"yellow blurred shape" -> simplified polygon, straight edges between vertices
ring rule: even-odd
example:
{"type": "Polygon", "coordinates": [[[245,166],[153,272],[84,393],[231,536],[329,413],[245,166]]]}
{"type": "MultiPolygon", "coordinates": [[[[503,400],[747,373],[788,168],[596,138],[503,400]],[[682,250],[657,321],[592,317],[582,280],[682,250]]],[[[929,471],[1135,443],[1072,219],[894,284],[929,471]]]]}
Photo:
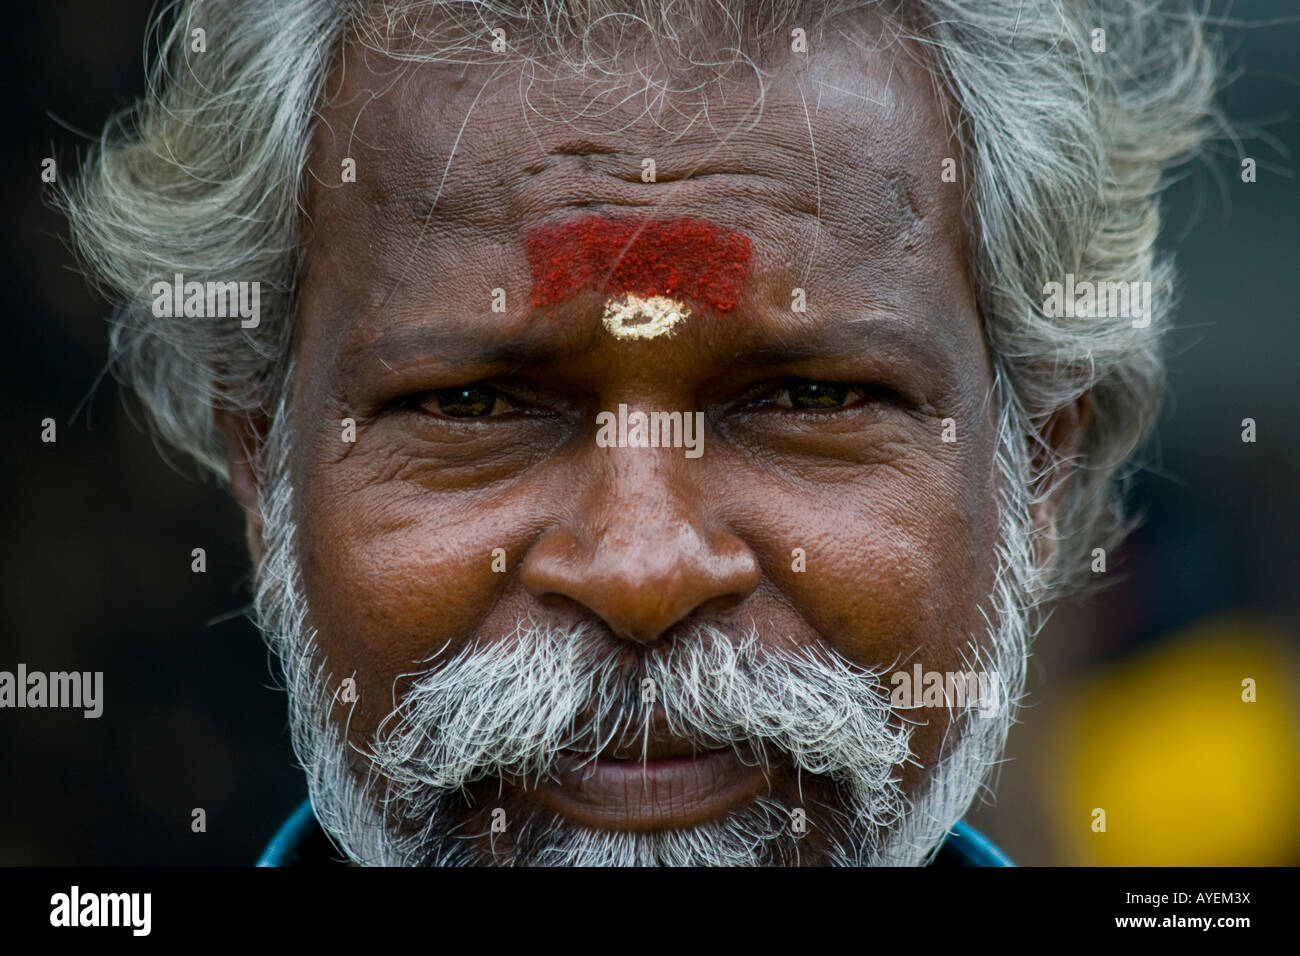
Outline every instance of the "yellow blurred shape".
{"type": "Polygon", "coordinates": [[[1125,661],[1068,696],[1059,719],[1049,731],[1048,808],[1070,863],[1087,865],[1284,865],[1300,863],[1300,665],[1287,637],[1256,621],[1237,618],[1203,623],[1125,661]],[[1093,832],[1094,809],[1105,810],[1106,832],[1093,832]],[[1255,703],[1243,702],[1245,678],[1255,680],[1255,703]]]}

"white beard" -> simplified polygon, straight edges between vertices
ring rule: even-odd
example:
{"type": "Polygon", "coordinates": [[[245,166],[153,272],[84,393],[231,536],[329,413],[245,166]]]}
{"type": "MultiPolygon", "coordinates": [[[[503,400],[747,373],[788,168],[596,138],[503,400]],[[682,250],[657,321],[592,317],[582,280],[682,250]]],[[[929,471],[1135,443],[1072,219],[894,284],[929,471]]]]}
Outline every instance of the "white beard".
{"type": "Polygon", "coordinates": [[[761,865],[810,863],[836,865],[916,865],[926,863],[968,807],[1003,749],[1022,693],[1038,575],[1032,552],[1025,469],[1009,416],[1003,418],[997,460],[1002,482],[998,573],[989,604],[994,617],[981,641],[970,637],[964,668],[997,676],[1007,704],[990,717],[968,709],[950,712],[949,743],[920,795],[910,800],[898,780],[917,718],[891,710],[882,672],[868,672],[830,651],[780,650],[758,641],[757,634],[729,635],[708,626],[643,656],[639,670],[628,672],[623,644],[593,628],[549,629],[521,621],[512,639],[470,648],[416,674],[410,689],[360,753],[365,779],[349,769],[343,733],[333,718],[340,678],[327,673],[308,616],[296,553],[289,469],[288,416],[283,404],[276,415],[263,460],[263,559],[258,572],[255,603],[259,625],[285,669],[294,749],[306,772],[310,796],[320,825],[353,862],[369,865],[761,865]],[[605,740],[638,740],[649,710],[639,704],[643,678],[650,678],[675,734],[709,746],[741,745],[761,759],[780,758],[827,783],[833,800],[804,808],[808,827],[819,835],[817,854],[792,824],[792,807],[771,795],[703,824],[643,833],[586,828],[545,809],[511,822],[508,841],[483,832],[457,832],[467,814],[466,785],[507,774],[530,782],[554,774],[553,756],[586,729],[605,740]]]}

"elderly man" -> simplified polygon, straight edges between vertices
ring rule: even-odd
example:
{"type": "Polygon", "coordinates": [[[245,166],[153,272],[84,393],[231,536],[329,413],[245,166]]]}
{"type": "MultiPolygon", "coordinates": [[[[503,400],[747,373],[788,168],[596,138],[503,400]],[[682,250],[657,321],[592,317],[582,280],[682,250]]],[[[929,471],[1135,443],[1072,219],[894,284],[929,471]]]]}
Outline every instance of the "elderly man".
{"type": "Polygon", "coordinates": [[[1170,265],[1155,255],[1158,177],[1205,135],[1216,69],[1193,14],[1157,18],[1144,4],[1009,0],[829,4],[794,0],[347,3],[340,0],[197,0],[180,6],[135,125],[109,137],[63,201],[89,268],[123,299],[111,337],[119,370],[148,405],[162,434],[224,479],[246,512],[259,624],[285,668],[294,738],[311,794],[263,862],[339,857],[361,864],[1000,864],[1004,857],[960,821],[1006,743],[1040,610],[1120,536],[1113,476],[1148,431],[1161,395],[1160,331],[1169,323],[1170,265]]]}

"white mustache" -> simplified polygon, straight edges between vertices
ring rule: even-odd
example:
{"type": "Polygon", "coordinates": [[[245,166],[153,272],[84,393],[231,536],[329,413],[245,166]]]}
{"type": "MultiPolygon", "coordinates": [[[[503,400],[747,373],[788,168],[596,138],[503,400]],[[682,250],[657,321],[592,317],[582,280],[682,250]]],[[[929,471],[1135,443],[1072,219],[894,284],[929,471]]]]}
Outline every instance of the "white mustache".
{"type": "Polygon", "coordinates": [[[521,622],[509,640],[468,648],[444,663],[419,673],[400,703],[381,724],[368,756],[375,774],[409,796],[422,788],[455,789],[501,773],[532,780],[551,774],[557,751],[578,745],[592,752],[610,744],[631,745],[649,735],[653,709],[638,693],[648,686],[666,718],[667,732],[706,749],[729,745],[755,753],[766,763],[771,749],[780,750],[803,772],[850,777],[882,798],[879,808],[885,814],[902,809],[891,780],[897,765],[908,759],[910,726],[890,719],[889,696],[881,675],[861,669],[834,653],[807,648],[784,650],[764,646],[753,631],[735,640],[709,625],[675,641],[667,651],[646,653],[637,671],[629,672],[624,645],[587,627],[556,630],[521,622]]]}

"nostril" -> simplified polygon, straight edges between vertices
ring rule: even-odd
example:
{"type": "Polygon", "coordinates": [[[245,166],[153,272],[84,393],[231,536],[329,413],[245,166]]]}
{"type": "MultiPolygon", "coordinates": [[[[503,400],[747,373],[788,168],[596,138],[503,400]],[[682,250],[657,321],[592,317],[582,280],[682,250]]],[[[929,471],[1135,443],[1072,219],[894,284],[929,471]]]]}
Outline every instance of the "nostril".
{"type": "Polygon", "coordinates": [[[589,622],[594,615],[618,638],[634,645],[655,644],[683,620],[713,618],[730,613],[757,589],[762,575],[757,554],[731,531],[713,520],[705,500],[659,472],[619,471],[614,478],[636,488],[635,494],[620,494],[607,483],[592,487],[575,502],[573,517],[543,532],[526,552],[521,563],[519,581],[528,594],[552,614],[562,613],[589,622]]]}

